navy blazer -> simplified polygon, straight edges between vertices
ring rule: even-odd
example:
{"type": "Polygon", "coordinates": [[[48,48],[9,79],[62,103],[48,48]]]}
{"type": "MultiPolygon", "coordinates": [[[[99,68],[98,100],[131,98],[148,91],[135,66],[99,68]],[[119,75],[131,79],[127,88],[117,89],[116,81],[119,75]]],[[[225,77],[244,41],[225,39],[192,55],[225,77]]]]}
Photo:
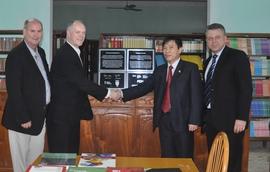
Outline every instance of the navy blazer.
{"type": "MultiPolygon", "coordinates": [[[[202,98],[202,84],[197,66],[195,64],[187,62],[180,60],[176,69],[175,70],[171,83],[170,95],[171,101],[171,119],[172,125],[175,131],[183,131],[188,129],[188,124],[194,124],[199,125],[201,122],[202,98]]],[[[166,86],[167,64],[165,64],[160,66],[155,69],[153,74],[144,82],[135,87],[128,88],[123,90],[123,100],[126,101],[143,96],[143,95],[154,90],[154,95],[153,130],[159,126],[159,121],[162,114],[162,103],[166,86]]]]}
{"type": "MultiPolygon", "coordinates": [[[[219,130],[228,131],[233,131],[234,125],[236,119],[247,121],[249,120],[249,115],[250,105],[252,97],[252,81],[251,76],[250,65],[249,60],[246,54],[242,51],[225,46],[216,65],[215,70],[213,74],[212,81],[213,96],[211,104],[212,114],[211,116],[206,116],[206,122],[210,124],[219,130]]],[[[211,58],[208,58],[205,64],[205,70],[211,58]]]]}
{"type": "MultiPolygon", "coordinates": [[[[6,64],[6,79],[7,91],[8,95],[5,107],[3,116],[2,123],[6,128],[19,132],[32,135],[38,135],[41,131],[44,123],[46,110],[46,93],[45,82],[39,69],[24,41],[18,45],[18,46],[11,50],[7,57],[6,64]],[[32,121],[32,127],[27,129],[21,127],[21,123],[29,122],[27,121],[32,121]]],[[[38,47],[38,51],[40,55],[49,80],[49,70],[44,51],[42,48],[38,47]]]]}
{"type": "Polygon", "coordinates": [[[89,120],[93,118],[92,110],[88,99],[88,95],[92,95],[99,100],[103,100],[105,97],[108,91],[107,89],[94,83],[88,79],[84,71],[78,55],[74,49],[66,42],[58,51],[52,62],[51,71],[52,81],[51,88],[52,94],[51,101],[47,118],[48,124],[51,122],[57,123],[76,124],[82,119],[86,119],[89,120]]]}

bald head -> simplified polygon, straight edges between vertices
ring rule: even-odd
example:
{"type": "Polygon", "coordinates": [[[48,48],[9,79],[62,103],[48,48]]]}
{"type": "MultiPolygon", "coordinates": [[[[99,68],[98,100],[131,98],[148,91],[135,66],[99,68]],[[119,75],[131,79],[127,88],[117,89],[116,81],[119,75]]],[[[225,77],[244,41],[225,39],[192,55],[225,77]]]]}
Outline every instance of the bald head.
{"type": "Polygon", "coordinates": [[[79,20],[76,20],[74,21],[70,24],[68,26],[66,31],[67,33],[67,41],[71,44],[76,47],[78,47],[82,45],[85,39],[86,31],[85,25],[79,20]]]}

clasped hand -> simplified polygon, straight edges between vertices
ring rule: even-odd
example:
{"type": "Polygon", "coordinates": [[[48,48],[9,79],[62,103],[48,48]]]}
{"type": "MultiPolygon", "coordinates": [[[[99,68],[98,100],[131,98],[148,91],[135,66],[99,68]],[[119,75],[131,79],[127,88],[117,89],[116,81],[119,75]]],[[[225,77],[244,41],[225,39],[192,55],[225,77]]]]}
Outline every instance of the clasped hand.
{"type": "Polygon", "coordinates": [[[110,93],[108,98],[114,101],[122,101],[123,95],[122,90],[120,89],[110,89],[110,93]]]}

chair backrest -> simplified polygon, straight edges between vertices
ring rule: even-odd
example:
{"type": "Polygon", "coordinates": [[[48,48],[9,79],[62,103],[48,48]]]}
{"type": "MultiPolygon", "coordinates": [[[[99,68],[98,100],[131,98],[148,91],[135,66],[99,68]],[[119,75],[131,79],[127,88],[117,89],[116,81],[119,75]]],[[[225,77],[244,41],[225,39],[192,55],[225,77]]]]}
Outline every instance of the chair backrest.
{"type": "Polygon", "coordinates": [[[228,167],[229,155],[229,143],[227,135],[223,132],[219,132],[215,138],[211,147],[211,149],[209,154],[208,161],[207,165],[206,172],[227,172],[228,167]]]}

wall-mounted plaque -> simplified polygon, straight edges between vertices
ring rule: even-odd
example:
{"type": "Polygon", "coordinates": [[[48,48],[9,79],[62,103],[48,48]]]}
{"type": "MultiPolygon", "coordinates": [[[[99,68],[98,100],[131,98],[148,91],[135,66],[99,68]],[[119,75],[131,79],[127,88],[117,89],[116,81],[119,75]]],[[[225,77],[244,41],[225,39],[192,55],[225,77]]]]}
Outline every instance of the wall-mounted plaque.
{"type": "Polygon", "coordinates": [[[108,88],[125,88],[125,72],[100,72],[99,75],[99,84],[104,86],[108,88]]]}
{"type": "Polygon", "coordinates": [[[137,73],[137,72],[135,73],[128,73],[128,87],[132,87],[136,86],[141,83],[142,83],[153,74],[151,73],[145,73],[141,72],[137,73]]]}
{"type": "Polygon", "coordinates": [[[128,49],[127,52],[128,55],[127,56],[128,60],[127,61],[128,70],[133,71],[143,70],[152,71],[154,70],[154,49],[128,49]]]}
{"type": "Polygon", "coordinates": [[[124,49],[99,49],[99,70],[120,70],[124,71],[126,69],[125,64],[126,66],[126,50],[124,49]]]}

